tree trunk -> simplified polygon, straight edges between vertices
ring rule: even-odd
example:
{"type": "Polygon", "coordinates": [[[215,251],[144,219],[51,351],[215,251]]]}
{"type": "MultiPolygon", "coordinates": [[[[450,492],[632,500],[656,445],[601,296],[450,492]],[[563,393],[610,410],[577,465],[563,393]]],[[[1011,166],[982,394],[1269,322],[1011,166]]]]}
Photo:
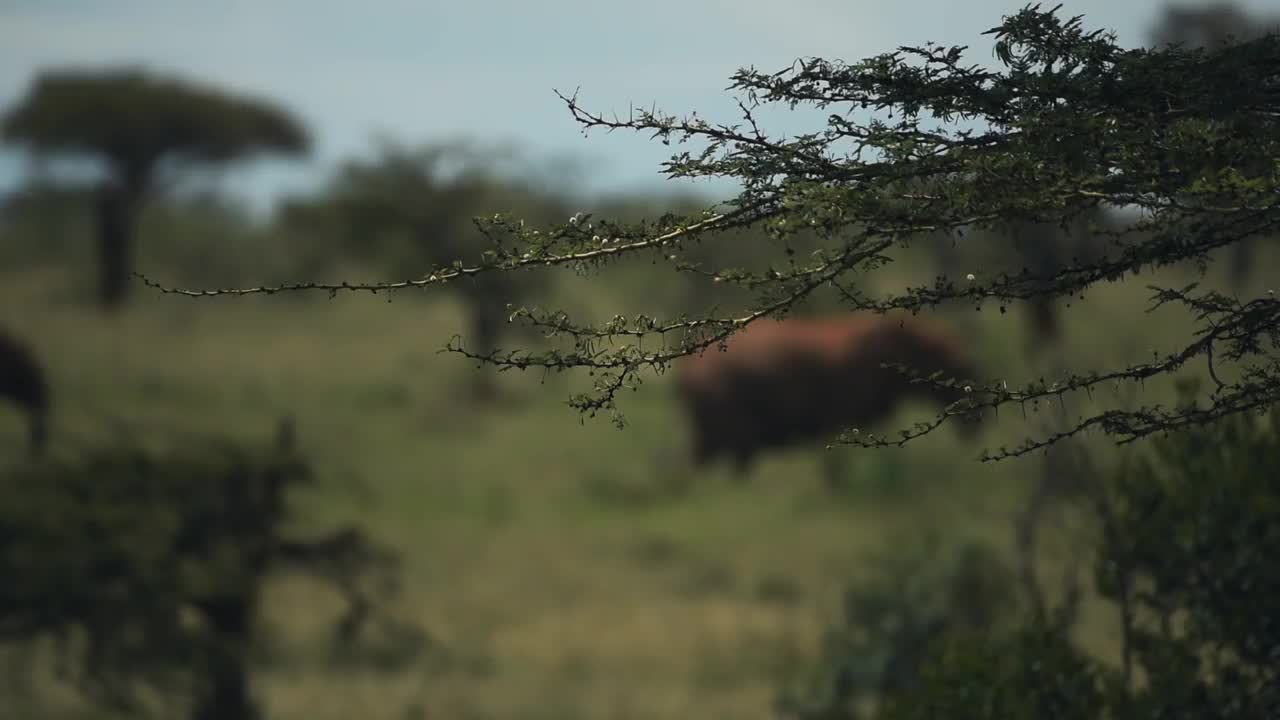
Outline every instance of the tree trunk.
{"type": "MultiPolygon", "coordinates": [[[[504,309],[498,306],[488,297],[481,296],[468,298],[470,317],[470,344],[476,354],[486,354],[496,351],[504,309]]],[[[477,402],[490,402],[496,397],[497,391],[493,375],[493,369],[489,367],[481,367],[475,371],[472,384],[472,395],[477,402]]]]}
{"type": "Polygon", "coordinates": [[[41,409],[31,413],[29,420],[29,455],[34,458],[42,457],[46,452],[48,445],[48,417],[47,410],[41,409]]]}
{"type": "Polygon", "coordinates": [[[101,307],[108,310],[115,309],[126,300],[130,285],[130,273],[132,268],[133,238],[141,197],[141,193],[133,183],[118,183],[109,181],[101,187],[97,200],[97,240],[99,274],[98,283],[98,300],[101,307]]]}
{"type": "Polygon", "coordinates": [[[1231,249],[1229,268],[1229,282],[1231,289],[1237,292],[1241,291],[1248,280],[1252,269],[1252,264],[1254,259],[1255,239],[1249,238],[1237,242],[1231,249]]]}
{"type": "Polygon", "coordinates": [[[252,605],[247,598],[234,596],[220,601],[205,603],[202,608],[212,628],[214,642],[207,670],[208,689],[195,706],[193,720],[257,720],[260,715],[250,696],[245,654],[249,640],[252,605]]]}

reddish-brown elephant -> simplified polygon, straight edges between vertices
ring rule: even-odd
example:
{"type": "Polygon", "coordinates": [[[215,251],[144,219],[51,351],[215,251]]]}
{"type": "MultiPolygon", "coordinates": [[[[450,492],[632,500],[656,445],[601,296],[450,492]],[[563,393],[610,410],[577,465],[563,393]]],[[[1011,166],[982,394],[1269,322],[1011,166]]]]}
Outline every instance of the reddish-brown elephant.
{"type": "MultiPolygon", "coordinates": [[[[898,364],[925,375],[937,372],[958,382],[975,380],[976,374],[962,339],[941,324],[921,317],[859,313],[818,318],[762,319],[729,337],[722,350],[717,344],[683,360],[677,368],[676,387],[691,426],[693,464],[700,467],[726,455],[743,474],[761,451],[800,445],[835,436],[841,429],[872,429],[887,419],[906,398],[919,398],[945,408],[961,398],[965,390],[912,382],[901,373],[882,364],[898,364]]],[[[981,416],[972,414],[956,420],[962,434],[972,438],[981,416]]]]}

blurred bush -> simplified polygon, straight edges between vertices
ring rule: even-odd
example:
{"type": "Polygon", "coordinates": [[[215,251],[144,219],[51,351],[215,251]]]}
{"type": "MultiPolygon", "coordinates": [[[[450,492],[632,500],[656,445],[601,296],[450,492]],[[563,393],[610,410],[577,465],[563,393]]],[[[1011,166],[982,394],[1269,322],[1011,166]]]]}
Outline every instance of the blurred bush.
{"type": "Polygon", "coordinates": [[[784,716],[805,720],[831,720],[871,716],[879,698],[912,691],[920,685],[923,660],[933,644],[953,635],[984,635],[1011,628],[1020,608],[1015,576],[1006,562],[990,547],[979,542],[946,543],[937,533],[929,533],[892,544],[893,550],[872,559],[872,576],[846,590],[840,621],[825,634],[822,656],[812,677],[782,694],[779,707],[784,716]]]}
{"type": "Polygon", "coordinates": [[[394,578],[394,558],[351,527],[317,539],[291,537],[287,490],[312,478],[310,466],[292,451],[284,434],[280,443],[264,450],[216,440],[160,451],[131,446],[97,448],[75,457],[10,468],[0,478],[0,642],[34,654],[42,641],[54,639],[67,678],[95,704],[132,713],[141,712],[159,698],[170,706],[183,704],[194,719],[241,720],[258,717],[250,688],[248,660],[263,582],[280,566],[299,569],[335,586],[348,598],[350,611],[340,627],[350,639],[394,578]]]}
{"type": "Polygon", "coordinates": [[[1117,663],[1103,663],[1072,644],[1067,622],[1045,621],[1017,610],[1013,577],[974,549],[905,555],[879,578],[850,589],[843,623],[832,632],[816,688],[804,696],[784,695],[783,710],[787,716],[816,719],[871,717],[918,720],[925,718],[1198,718],[1252,720],[1274,717],[1280,701],[1280,568],[1273,559],[1280,556],[1280,407],[1267,416],[1237,415],[1193,432],[1182,432],[1154,442],[1150,452],[1095,480],[1089,502],[1101,533],[1093,567],[1098,591],[1120,619],[1122,650],[1117,663]]]}
{"type": "Polygon", "coordinates": [[[1072,645],[1063,629],[1027,626],[1002,634],[963,632],[948,636],[932,647],[922,665],[920,686],[911,693],[897,692],[887,696],[880,717],[895,720],[921,720],[928,719],[971,720],[998,718],[1005,720],[1098,720],[1109,716],[1108,696],[1097,664],[1072,645]]]}
{"type": "Polygon", "coordinates": [[[1100,591],[1125,611],[1126,659],[1147,681],[1126,700],[1125,712],[1147,717],[1252,718],[1274,717],[1280,706],[1280,549],[1280,410],[1277,406],[1267,416],[1241,415],[1222,420],[1208,430],[1180,433],[1154,441],[1152,454],[1115,478],[1108,488],[1112,509],[1106,518],[1107,534],[1095,570],[1100,591]]]}

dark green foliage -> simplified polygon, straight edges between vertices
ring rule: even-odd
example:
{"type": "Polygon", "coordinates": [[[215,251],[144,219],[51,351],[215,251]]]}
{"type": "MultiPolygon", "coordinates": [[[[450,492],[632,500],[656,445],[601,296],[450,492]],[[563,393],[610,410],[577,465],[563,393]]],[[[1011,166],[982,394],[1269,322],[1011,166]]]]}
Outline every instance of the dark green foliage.
{"type": "Polygon", "coordinates": [[[921,671],[921,688],[913,693],[890,693],[879,716],[888,720],[1097,720],[1104,717],[1107,696],[1102,675],[1096,664],[1072,645],[1061,630],[1026,627],[1004,635],[976,632],[951,635],[933,648],[921,671]]]}
{"type": "MultiPolygon", "coordinates": [[[[879,616],[872,607],[849,612],[850,626],[872,640],[845,644],[822,666],[825,673],[857,678],[848,668],[878,668],[876,651],[900,646],[915,650],[905,674],[915,682],[875,688],[880,718],[906,719],[1107,718],[1163,718],[1257,720],[1274,717],[1280,702],[1280,553],[1280,407],[1266,418],[1246,413],[1153,442],[1152,451],[1096,483],[1092,500],[1102,532],[1094,569],[1098,588],[1120,618],[1123,647],[1120,667],[1100,663],[1073,646],[1062,624],[1048,629],[1029,615],[1016,625],[951,624],[932,636],[876,636],[879,616]]],[[[933,592],[913,601],[906,592],[892,593],[894,613],[907,614],[922,606],[958,614],[962,602],[974,603],[999,617],[1012,617],[974,589],[959,593],[933,592]]],[[[829,719],[852,717],[847,693],[833,695],[802,717],[829,719]]],[[[859,587],[850,596],[875,597],[875,590],[859,587]]]]}
{"type": "MultiPolygon", "coordinates": [[[[1222,1],[1198,6],[1169,5],[1149,32],[1150,42],[1159,48],[1173,44],[1216,51],[1227,45],[1257,39],[1280,30],[1280,15],[1273,13],[1266,15],[1254,15],[1231,2],[1222,1]]],[[[1258,240],[1250,237],[1231,248],[1228,268],[1230,281],[1237,291],[1253,269],[1251,265],[1258,240]]],[[[1268,173],[1267,156],[1260,155],[1250,158],[1237,156],[1227,165],[1237,170],[1257,175],[1268,173]]],[[[1216,173],[1224,168],[1220,162],[1212,170],[1216,173]]]]}
{"type": "Polygon", "coordinates": [[[1206,432],[1186,432],[1154,442],[1153,453],[1113,483],[1113,530],[1098,559],[1097,582],[1104,595],[1130,606],[1132,655],[1149,679],[1150,688],[1138,693],[1135,704],[1143,712],[1163,712],[1175,717],[1263,718],[1280,706],[1280,566],[1275,561],[1280,555],[1280,407],[1264,419],[1252,415],[1229,418],[1206,432]]]}
{"type": "Polygon", "coordinates": [[[257,716],[248,685],[247,653],[252,642],[257,603],[266,576],[281,565],[300,568],[339,587],[351,599],[353,612],[368,614],[367,579],[391,569],[392,558],[369,544],[356,530],[344,530],[315,542],[287,537],[288,490],[311,479],[309,466],[284,446],[264,451],[228,443],[213,442],[160,453],[130,446],[95,450],[75,458],[17,467],[0,479],[0,642],[25,643],[44,637],[58,638],[74,680],[92,697],[115,707],[137,708],[142,687],[161,691],[168,697],[190,697],[193,717],[241,720],[257,716]]]}
{"type": "Polygon", "coordinates": [[[877,561],[875,576],[853,585],[846,592],[841,623],[826,634],[823,657],[807,692],[791,692],[784,695],[780,706],[786,716],[804,720],[834,720],[864,717],[878,699],[912,692],[929,679],[921,675],[925,658],[954,635],[971,641],[1014,627],[1022,612],[1013,572],[991,548],[977,543],[946,544],[934,533],[915,542],[897,543],[877,561]]]}

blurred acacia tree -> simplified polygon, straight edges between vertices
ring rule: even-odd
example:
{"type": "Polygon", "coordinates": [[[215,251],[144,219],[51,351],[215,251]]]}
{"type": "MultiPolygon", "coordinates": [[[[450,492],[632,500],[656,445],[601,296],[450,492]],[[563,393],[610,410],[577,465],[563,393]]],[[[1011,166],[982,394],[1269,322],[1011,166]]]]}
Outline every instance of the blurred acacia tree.
{"type": "MultiPolygon", "coordinates": [[[[201,297],[307,289],[394,292],[557,265],[588,273],[610,262],[640,256],[673,272],[703,275],[752,293],[750,311],[667,317],[617,315],[605,322],[580,321],[563,312],[521,308],[514,317],[560,342],[547,349],[500,351],[451,342],[450,349],[501,369],[589,370],[593,388],[570,399],[583,414],[608,413],[620,421],[615,398],[649,371],[663,371],[675,360],[719,343],[758,318],[783,315],[821,291],[832,291],[856,311],[917,311],[947,304],[998,305],[1081,294],[1099,283],[1130,281],[1145,268],[1181,267],[1204,273],[1214,254],[1280,228],[1280,167],[1272,161],[1241,169],[1234,160],[1280,157],[1280,34],[1215,49],[1123,49],[1109,32],[1085,29],[1081,18],[1028,6],[989,31],[998,68],[988,69],[967,59],[964,47],[915,46],[852,63],[805,58],[778,72],[739,70],[731,87],[741,93],[742,123],[726,125],[642,109],[624,118],[591,113],[574,97],[561,96],[583,128],[645,132],[665,144],[699,141],[703,148],[675,153],[663,169],[671,178],[730,177],[742,187],[736,198],[696,214],[665,216],[655,223],[620,223],[581,212],[545,228],[500,214],[479,223],[492,245],[475,264],[448,263],[394,283],[325,283],[219,290],[162,289],[201,297]],[[1107,251],[1046,273],[1032,272],[1022,255],[896,292],[872,293],[871,279],[901,248],[921,239],[1003,228],[1010,222],[1062,224],[1096,207],[1131,211],[1133,223],[1099,230],[1107,251]],[[730,237],[741,228],[760,228],[772,251],[768,268],[708,268],[685,257],[689,247],[730,237]],[[825,126],[791,137],[773,137],[762,126],[755,109],[763,104],[825,111],[825,126]],[[813,234],[821,247],[800,253],[788,241],[801,233],[813,234]]],[[[1091,394],[1090,411],[1071,425],[983,454],[984,460],[1023,455],[1094,428],[1122,443],[1267,407],[1280,400],[1280,297],[1236,298],[1196,286],[1152,289],[1152,307],[1179,305],[1199,324],[1172,352],[1124,367],[1081,370],[1017,387],[999,378],[970,386],[964,400],[895,437],[848,433],[843,441],[869,447],[905,444],[970,411],[1091,394]],[[1119,408],[1092,390],[1178,373],[1191,362],[1203,362],[1215,379],[1208,407],[1191,410],[1149,405],[1119,408]]]]}
{"type": "Polygon", "coordinates": [[[312,479],[310,466],[293,450],[289,428],[284,426],[278,444],[264,449],[217,441],[162,451],[126,446],[95,449],[76,456],[7,468],[0,476],[4,500],[0,505],[0,642],[30,651],[40,639],[54,638],[69,676],[94,702],[135,715],[147,707],[145,690],[157,691],[164,700],[187,705],[194,720],[251,720],[259,714],[250,690],[249,661],[260,598],[266,580],[278,569],[300,570],[336,587],[347,599],[350,611],[339,626],[339,640],[349,643],[377,605],[374,597],[394,590],[396,558],[352,528],[342,528],[317,538],[298,537],[290,528],[289,490],[312,479]]]}
{"type": "Polygon", "coordinates": [[[107,174],[97,193],[95,212],[99,270],[98,291],[100,304],[109,309],[125,301],[132,269],[133,238],[138,214],[148,195],[167,183],[167,176],[191,166],[220,165],[264,150],[295,154],[306,152],[310,143],[303,127],[286,112],[265,101],[229,95],[213,89],[134,69],[84,70],[48,70],[37,76],[28,92],[0,121],[0,135],[6,141],[24,145],[38,154],[60,153],[89,156],[102,161],[107,174]]]}
{"type": "MultiPolygon", "coordinates": [[[[501,160],[508,155],[499,148],[489,151],[461,142],[408,148],[384,141],[377,157],[368,161],[350,161],[340,168],[323,193],[313,198],[291,200],[283,206],[281,223],[324,248],[335,248],[340,255],[372,264],[393,278],[403,273],[405,268],[442,266],[457,260],[480,261],[487,247],[474,222],[476,216],[502,210],[527,218],[530,223],[546,223],[567,213],[566,202],[519,178],[501,176],[501,160]]],[[[518,303],[546,286],[543,275],[535,273],[498,273],[457,280],[449,286],[467,308],[469,337],[487,353],[495,352],[508,325],[509,304],[518,303]]],[[[477,374],[473,388],[478,399],[490,398],[494,390],[488,374],[477,374]]]]}

